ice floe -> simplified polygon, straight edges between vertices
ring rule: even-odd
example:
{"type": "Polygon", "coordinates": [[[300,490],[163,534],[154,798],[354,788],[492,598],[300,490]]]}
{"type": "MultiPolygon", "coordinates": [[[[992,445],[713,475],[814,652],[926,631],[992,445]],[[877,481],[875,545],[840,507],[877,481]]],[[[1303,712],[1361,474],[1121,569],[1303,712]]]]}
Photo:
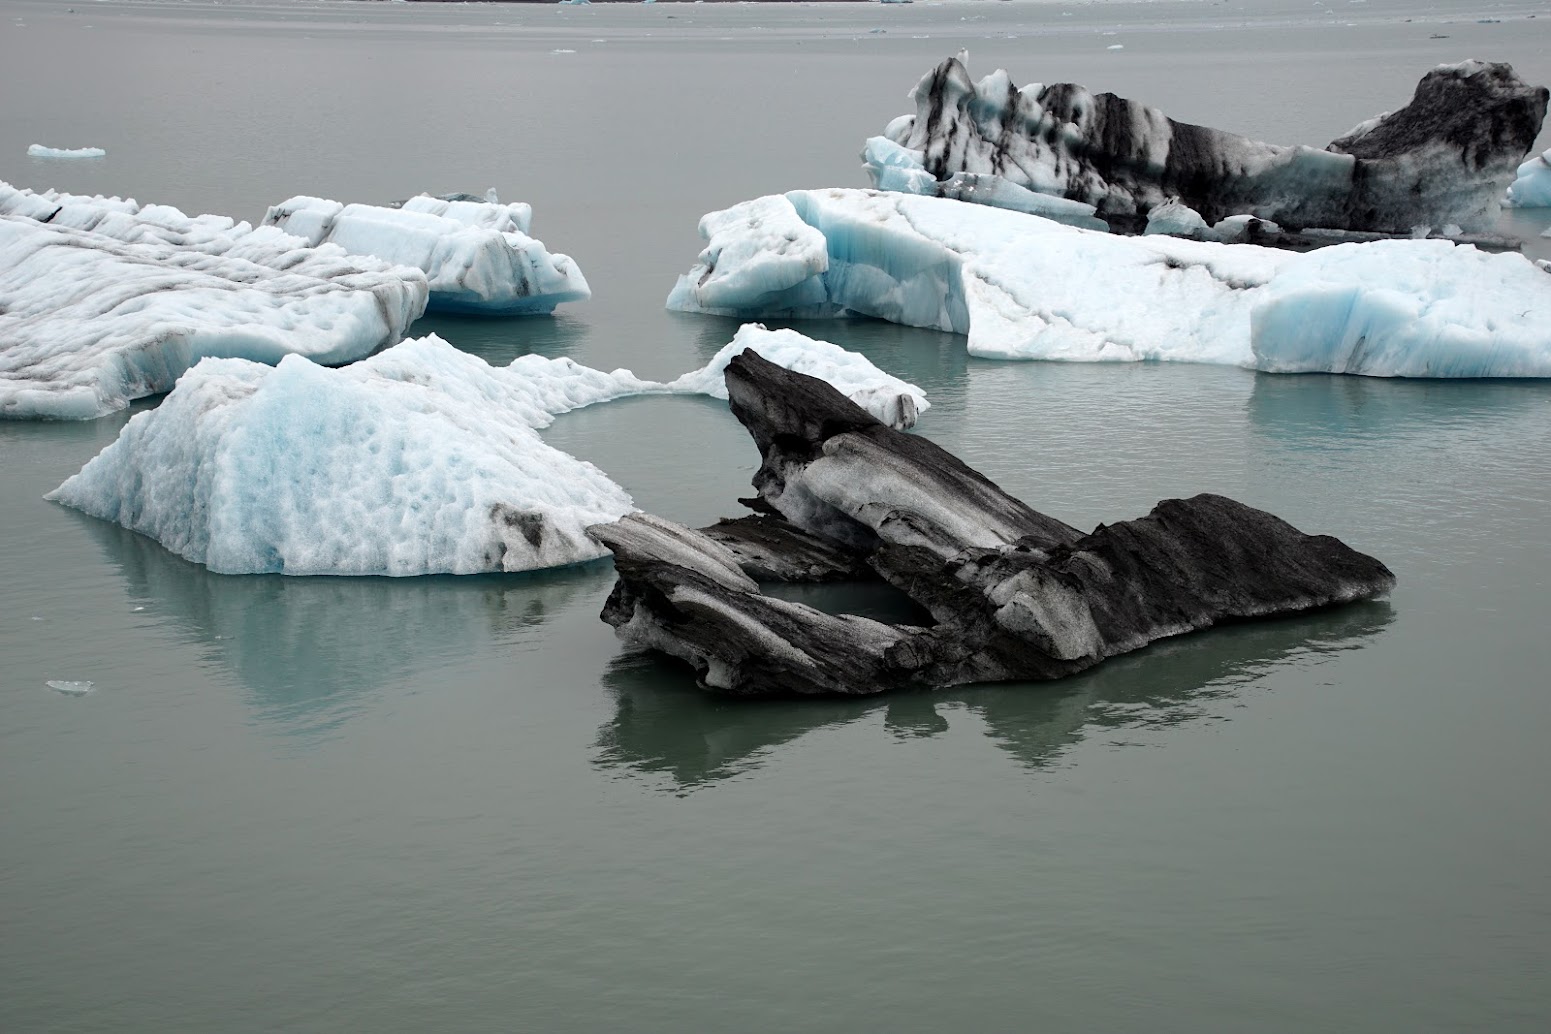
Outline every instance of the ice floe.
{"type": "Polygon", "coordinates": [[[427,291],[424,274],[329,246],[314,248],[296,236],[211,215],[189,217],[174,208],[119,199],[19,190],[0,182],[0,418],[88,419],[125,408],[131,400],[169,390],[180,374],[204,356],[241,357],[271,363],[288,354],[301,354],[323,363],[348,363],[397,340],[424,309],[427,291]]]}
{"type": "Polygon", "coordinates": [[[1040,218],[937,198],[874,191],[831,189],[773,195],[707,216],[700,224],[709,245],[668,297],[669,308],[751,318],[861,315],[967,335],[970,354],[994,358],[1092,361],[1179,360],[1278,370],[1325,370],[1381,376],[1452,377],[1551,376],[1551,279],[1518,254],[1493,255],[1445,241],[1394,240],[1341,245],[1303,254],[1250,245],[1230,245],[1158,235],[1127,237],[1072,228],[1040,218]],[[1328,345],[1322,353],[1313,347],[1312,327],[1328,345]]]}
{"type": "Polygon", "coordinates": [[[1529,159],[1518,167],[1516,178],[1508,189],[1504,202],[1505,206],[1522,208],[1541,207],[1551,207],[1551,148],[1542,153],[1529,159]]]}
{"type": "Polygon", "coordinates": [[[588,299],[592,293],[577,264],[566,255],[550,253],[542,242],[529,236],[532,209],[527,205],[418,196],[397,208],[341,202],[299,195],[269,209],[263,222],[305,238],[310,244],[334,243],[348,251],[422,269],[428,277],[432,310],[498,315],[549,313],[559,304],[588,299]]]}
{"type": "Polygon", "coordinates": [[[94,689],[94,682],[90,681],[62,680],[46,680],[45,685],[64,695],[75,696],[83,696],[89,694],[94,689]]]}
{"type": "Polygon", "coordinates": [[[601,471],[545,443],[537,433],[559,414],[626,395],[701,393],[727,398],[720,376],[733,355],[755,346],[777,365],[819,375],[884,421],[907,428],[927,403],[920,389],[891,377],[858,355],[799,334],[749,326],[706,366],[669,384],[639,379],[625,369],[606,373],[566,359],[526,355],[499,369],[432,336],[406,341],[358,363],[332,370],[292,355],[273,368],[239,359],[209,359],[190,369],[158,408],[132,417],[117,439],[48,497],[147,535],[179,555],[217,572],[396,576],[530,570],[587,561],[604,552],[583,530],[634,510],[628,493],[601,471]]]}
{"type": "Polygon", "coordinates": [[[106,153],[105,149],[96,147],[68,148],[56,148],[38,144],[31,144],[28,149],[27,154],[31,157],[36,157],[62,159],[97,158],[104,157],[106,153]]]}

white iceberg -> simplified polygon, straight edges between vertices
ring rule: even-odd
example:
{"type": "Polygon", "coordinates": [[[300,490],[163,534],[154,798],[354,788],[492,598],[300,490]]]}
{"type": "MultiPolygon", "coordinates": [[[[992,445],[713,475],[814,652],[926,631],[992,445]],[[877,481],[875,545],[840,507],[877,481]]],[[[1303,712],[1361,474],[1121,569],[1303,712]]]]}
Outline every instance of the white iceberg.
{"type": "Polygon", "coordinates": [[[1474,377],[1551,376],[1551,280],[1518,254],[1491,255],[1445,241],[1386,241],[1341,245],[1303,254],[1249,245],[1228,245],[1163,236],[1124,237],[1068,227],[1042,218],[935,198],[835,188],[770,196],[702,219],[709,246],[670,294],[668,307],[748,318],[861,315],[967,335],[970,354],[992,358],[1091,361],[1171,360],[1216,363],[1271,370],[1325,370],[1381,376],[1474,377]],[[1307,329],[1316,325],[1327,348],[1319,354],[1307,329]]]}
{"type": "Polygon", "coordinates": [[[36,144],[31,144],[27,151],[28,156],[61,159],[92,158],[100,158],[106,155],[105,149],[96,147],[70,148],[57,148],[36,144]]]}
{"type": "Polygon", "coordinates": [[[604,552],[583,533],[589,524],[614,520],[633,509],[629,495],[599,470],[543,443],[534,427],[560,411],[637,389],[630,376],[579,379],[571,362],[533,356],[500,371],[434,337],[408,341],[354,365],[332,370],[291,355],[272,368],[243,360],[206,360],[189,371],[159,408],[134,416],[116,440],[48,497],[150,536],[175,553],[218,572],[397,576],[527,570],[590,560],[604,552]]]}
{"type": "Polygon", "coordinates": [[[1527,208],[1536,207],[1551,207],[1551,148],[1539,155],[1532,157],[1518,167],[1516,179],[1509,187],[1503,203],[1507,207],[1527,208]]]}
{"type": "Polygon", "coordinates": [[[762,358],[786,369],[826,381],[878,419],[901,431],[910,428],[930,406],[923,389],[885,373],[863,356],[826,341],[813,339],[790,329],[770,330],[757,323],[743,325],[730,343],[719,351],[707,365],[666,385],[670,392],[699,393],[722,399],[729,398],[723,374],[733,357],[752,347],[762,358]]]}
{"type": "Polygon", "coordinates": [[[588,525],[610,522],[635,509],[627,492],[600,470],[544,443],[537,432],[560,413],[631,394],[703,393],[727,398],[720,374],[733,354],[752,345],[780,365],[825,377],[879,416],[906,427],[927,404],[919,389],[889,376],[858,355],[792,332],[748,327],[710,363],[670,384],[642,380],[623,369],[608,374],[567,360],[526,355],[499,369],[432,336],[410,340],[350,366],[332,370],[292,355],[273,368],[239,359],[208,359],[187,372],[158,408],[132,417],[117,439],[47,497],[149,536],[186,559],[226,574],[371,575],[402,576],[532,570],[588,561],[607,552],[583,532],[588,525]]]}
{"type": "Polygon", "coordinates": [[[430,292],[429,307],[434,310],[495,315],[539,314],[552,312],[558,304],[589,299],[592,293],[578,266],[567,255],[550,253],[542,242],[528,236],[532,210],[525,204],[456,200],[422,196],[410,199],[398,208],[339,202],[299,195],[269,209],[263,223],[303,237],[313,245],[333,243],[351,252],[421,269],[427,275],[430,292]]]}
{"type": "Polygon", "coordinates": [[[427,288],[421,272],[355,256],[335,247],[312,248],[298,237],[217,216],[189,217],[167,206],[141,206],[132,200],[24,191],[0,182],[0,418],[88,419],[122,409],[136,398],[168,391],[181,373],[205,356],[242,357],[272,364],[287,354],[301,354],[323,363],[350,362],[398,340],[425,307],[427,288]]]}

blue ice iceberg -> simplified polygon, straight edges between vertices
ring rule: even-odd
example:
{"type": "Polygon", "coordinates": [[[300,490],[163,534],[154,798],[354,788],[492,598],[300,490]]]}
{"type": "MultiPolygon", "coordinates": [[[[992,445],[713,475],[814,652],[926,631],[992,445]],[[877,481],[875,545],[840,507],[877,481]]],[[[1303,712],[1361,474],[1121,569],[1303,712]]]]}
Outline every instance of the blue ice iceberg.
{"type": "Polygon", "coordinates": [[[1504,202],[1505,207],[1529,208],[1534,207],[1551,207],[1551,148],[1539,155],[1532,157],[1518,167],[1516,179],[1509,187],[1504,202]]]}
{"type": "Polygon", "coordinates": [[[396,208],[340,202],[300,195],[270,208],[263,222],[307,239],[312,244],[334,243],[349,252],[421,269],[428,276],[431,310],[492,315],[549,314],[558,304],[589,299],[592,292],[576,263],[566,255],[550,253],[542,242],[529,236],[531,209],[527,204],[445,199],[421,195],[396,208]]]}
{"type": "Polygon", "coordinates": [[[1518,254],[1492,255],[1446,241],[1395,240],[1341,245],[1306,254],[1161,236],[1126,237],[1068,227],[1043,218],[944,199],[874,191],[830,189],[771,196],[708,215],[700,224],[708,246],[668,297],[668,308],[746,318],[864,316],[967,335],[970,354],[993,358],[1092,361],[1176,360],[1225,364],[1276,371],[1310,370],[1410,377],[1551,377],[1551,277],[1518,254]]]}
{"type": "Polygon", "coordinates": [[[346,253],[334,246],[315,247],[282,231],[211,215],[190,217],[174,208],[120,199],[20,190],[0,182],[0,418],[91,419],[126,407],[134,399],[170,390],[178,375],[205,356],[240,357],[272,363],[289,354],[306,355],[320,363],[348,363],[398,340],[426,305],[427,285],[420,271],[346,253]]]}
{"type": "Polygon", "coordinates": [[[132,417],[117,439],[48,497],[149,536],[184,558],[225,574],[366,575],[403,576],[532,570],[588,561],[606,552],[583,532],[591,524],[611,522],[634,508],[628,493],[600,470],[546,444],[537,433],[561,413],[632,394],[703,393],[727,397],[720,373],[734,354],[752,346],[776,364],[825,378],[881,418],[906,428],[928,404],[919,389],[889,376],[862,357],[791,332],[748,326],[705,367],[668,384],[641,380],[625,369],[607,373],[566,360],[527,355],[497,369],[433,336],[410,340],[350,366],[332,370],[291,355],[274,368],[238,359],[209,359],[190,369],[159,407],[132,417]]]}

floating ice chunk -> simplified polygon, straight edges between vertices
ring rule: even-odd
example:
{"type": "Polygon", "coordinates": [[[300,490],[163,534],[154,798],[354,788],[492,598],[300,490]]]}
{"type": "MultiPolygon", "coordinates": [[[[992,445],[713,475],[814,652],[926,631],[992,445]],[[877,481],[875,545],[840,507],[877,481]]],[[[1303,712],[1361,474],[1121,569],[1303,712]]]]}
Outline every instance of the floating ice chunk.
{"type": "Polygon", "coordinates": [[[179,555],[218,572],[397,576],[529,570],[590,560],[603,551],[583,533],[587,525],[615,519],[634,508],[626,492],[596,468],[545,444],[534,430],[558,412],[641,389],[642,383],[624,371],[611,375],[534,355],[500,370],[431,336],[411,341],[339,370],[290,356],[273,368],[241,360],[206,360],[189,371],[157,409],[134,416],[114,442],[48,497],[147,535],[179,555]]]}
{"type": "Polygon", "coordinates": [[[725,400],[728,396],[723,374],[733,357],[752,347],[766,360],[789,370],[825,380],[878,419],[900,430],[908,429],[930,405],[921,388],[893,377],[875,366],[866,357],[826,341],[813,339],[790,329],[768,330],[762,324],[753,323],[742,326],[734,338],[705,366],[668,384],[669,390],[701,393],[725,400]]]}
{"type": "Polygon", "coordinates": [[[1288,265],[1257,295],[1251,315],[1252,346],[1258,368],[1275,372],[1325,372],[1407,377],[1551,377],[1551,280],[1517,254],[1491,254],[1441,240],[1338,245],[1303,255],[1288,265]]]}
{"type": "Polygon", "coordinates": [[[93,681],[48,680],[45,684],[49,687],[65,695],[78,696],[83,696],[91,692],[95,686],[93,681]]]}
{"type": "Polygon", "coordinates": [[[754,310],[769,314],[832,315],[822,277],[829,264],[825,235],[804,222],[785,196],[772,195],[706,215],[699,223],[699,233],[708,242],[690,273],[680,278],[667,304],[670,309],[735,315],[754,310]]]}
{"type": "Polygon", "coordinates": [[[528,205],[422,197],[412,198],[398,208],[351,204],[299,195],[269,209],[263,222],[304,237],[312,244],[334,243],[348,251],[418,268],[427,274],[430,292],[429,307],[434,310],[503,315],[549,313],[560,303],[589,299],[591,292],[578,266],[566,255],[549,253],[542,242],[527,235],[532,216],[528,205]]]}
{"type": "MultiPolygon", "coordinates": [[[[1251,245],[1227,245],[1160,235],[1125,237],[1070,228],[1039,217],[896,193],[837,189],[793,192],[750,202],[773,223],[797,220],[820,236],[826,255],[811,257],[813,294],[804,298],[804,314],[867,315],[909,325],[967,334],[969,353],[984,357],[1086,361],[1170,360],[1218,363],[1278,370],[1324,369],[1381,376],[1481,377],[1551,376],[1551,283],[1520,255],[1492,256],[1444,241],[1380,241],[1301,254],[1251,245]],[[1351,335],[1381,335],[1384,343],[1343,355],[1335,346],[1351,335]],[[1317,326],[1331,349],[1322,358],[1310,353],[1309,329],[1317,326]],[[1384,300],[1353,309],[1355,297],[1384,300]],[[1280,280],[1296,268],[1308,276],[1280,280]]],[[[762,268],[771,260],[758,252],[755,230],[740,243],[734,229],[747,223],[736,208],[701,220],[722,233],[717,274],[724,284],[746,283],[730,255],[762,268]]],[[[743,295],[723,290],[716,311],[751,319],[789,315],[785,297],[754,288],[743,295]]],[[[670,294],[669,307],[697,312],[697,268],[670,294]]]]}
{"type": "Polygon", "coordinates": [[[1106,47],[1107,50],[1113,51],[1117,51],[1125,49],[1124,44],[1113,44],[1106,47]]]}
{"type": "Polygon", "coordinates": [[[27,152],[28,156],[33,157],[64,159],[91,158],[100,158],[106,155],[105,149],[94,147],[72,148],[55,148],[37,144],[31,144],[27,152]]]}
{"type": "Polygon", "coordinates": [[[316,248],[275,228],[257,228],[219,216],[188,216],[168,206],[141,206],[132,200],[24,191],[0,182],[0,418],[88,419],[125,408],[131,400],[169,390],[182,372],[205,356],[242,357],[273,364],[286,354],[303,354],[323,363],[349,362],[395,341],[424,309],[427,291],[423,274],[328,246],[316,248]]]}
{"type": "Polygon", "coordinates": [[[1149,212],[1144,234],[1167,234],[1181,236],[1192,236],[1198,233],[1203,233],[1209,229],[1209,225],[1200,214],[1177,198],[1170,198],[1165,202],[1152,208],[1149,212]]]}
{"type": "Polygon", "coordinates": [[[923,167],[939,182],[958,172],[995,174],[1031,191],[1091,203],[1115,229],[1140,229],[1149,210],[1176,195],[1210,222],[1247,213],[1302,230],[1312,226],[1400,233],[1416,222],[1457,223],[1473,232],[1489,232],[1499,216],[1499,203],[1516,167],[1540,130],[1549,94],[1520,80],[1508,64],[1473,61],[1437,67],[1421,78],[1409,106],[1366,121],[1322,149],[1280,146],[1173,120],[1155,108],[1111,94],[1095,94],[1074,83],[1014,85],[1005,70],[972,81],[962,53],[928,72],[911,92],[916,111],[891,121],[884,135],[905,149],[924,155],[923,167]]]}
{"type": "Polygon", "coordinates": [[[1551,148],[1539,155],[1531,158],[1518,167],[1516,179],[1508,188],[1504,203],[1508,207],[1551,207],[1551,148]]]}
{"type": "MultiPolygon", "coordinates": [[[[613,398],[650,393],[706,393],[727,397],[719,379],[732,351],[670,385],[641,380],[623,369],[608,374],[567,360],[526,355],[499,369],[432,336],[402,343],[361,362],[334,371],[293,356],[273,368],[241,360],[206,360],[190,370],[158,408],[131,418],[117,439],[48,497],[144,534],[181,556],[227,574],[260,573],[399,576],[529,570],[592,560],[604,551],[582,532],[588,525],[611,521],[634,508],[627,493],[601,471],[544,443],[537,432],[558,414],[613,398]]],[[[784,365],[816,371],[881,417],[905,425],[927,404],[919,389],[888,376],[861,357],[792,332],[745,328],[738,351],[755,342],[784,365]]]]}

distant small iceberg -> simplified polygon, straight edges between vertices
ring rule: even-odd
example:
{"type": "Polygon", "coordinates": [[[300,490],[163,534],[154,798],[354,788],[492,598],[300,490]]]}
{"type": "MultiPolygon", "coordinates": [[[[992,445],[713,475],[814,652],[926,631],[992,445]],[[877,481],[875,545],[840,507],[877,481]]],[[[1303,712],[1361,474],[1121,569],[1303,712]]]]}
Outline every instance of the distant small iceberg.
{"type": "Polygon", "coordinates": [[[33,143],[28,149],[27,153],[29,157],[53,158],[60,159],[96,158],[105,157],[106,153],[105,149],[96,147],[70,148],[55,148],[33,143]]]}

